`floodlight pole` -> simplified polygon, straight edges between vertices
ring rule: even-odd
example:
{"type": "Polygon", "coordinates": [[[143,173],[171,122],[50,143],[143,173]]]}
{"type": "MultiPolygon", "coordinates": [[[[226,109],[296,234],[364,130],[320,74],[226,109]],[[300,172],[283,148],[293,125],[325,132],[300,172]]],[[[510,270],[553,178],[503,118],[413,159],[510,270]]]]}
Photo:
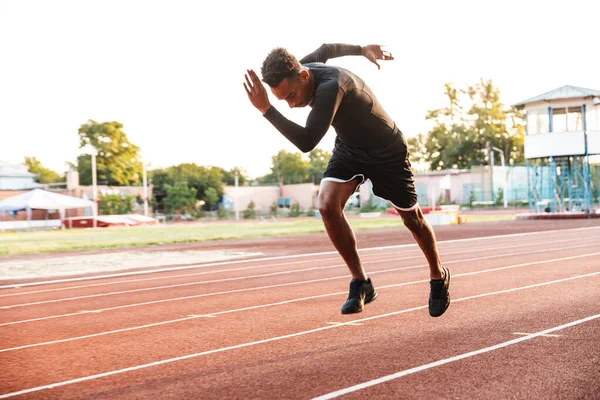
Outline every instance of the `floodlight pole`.
{"type": "Polygon", "coordinates": [[[236,188],[235,192],[236,194],[234,199],[235,211],[235,216],[236,220],[239,220],[239,207],[238,200],[239,194],[237,190],[239,183],[238,171],[236,170],[234,174],[235,180],[235,188],[236,188]]]}
{"type": "Polygon", "coordinates": [[[147,178],[147,174],[146,167],[144,163],[142,163],[143,171],[143,190],[144,210],[144,216],[148,217],[148,197],[147,178]]]}
{"type": "Polygon", "coordinates": [[[93,228],[97,228],[97,209],[98,205],[97,200],[97,193],[96,160],[96,149],[92,145],[92,152],[91,156],[92,162],[92,198],[94,203],[93,212],[93,228]]]}

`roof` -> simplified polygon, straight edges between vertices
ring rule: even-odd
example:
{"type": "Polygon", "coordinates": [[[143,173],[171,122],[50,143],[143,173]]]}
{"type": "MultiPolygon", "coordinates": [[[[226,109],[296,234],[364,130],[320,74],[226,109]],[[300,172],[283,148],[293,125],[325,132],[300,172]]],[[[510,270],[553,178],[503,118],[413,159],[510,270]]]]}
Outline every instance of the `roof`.
{"type": "Polygon", "coordinates": [[[596,90],[590,89],[567,85],[561,87],[531,98],[520,102],[513,105],[513,107],[522,108],[524,105],[536,102],[542,101],[546,101],[562,99],[579,98],[591,97],[600,96],[600,91],[596,90]]]}
{"type": "Polygon", "coordinates": [[[32,178],[36,176],[36,174],[30,173],[25,165],[14,164],[0,160],[0,176],[9,177],[28,177],[32,178]]]}
{"type": "Polygon", "coordinates": [[[95,204],[93,201],[65,195],[46,191],[39,189],[35,189],[28,192],[5,199],[0,201],[0,211],[15,211],[27,209],[66,209],[91,207],[95,204]]]}

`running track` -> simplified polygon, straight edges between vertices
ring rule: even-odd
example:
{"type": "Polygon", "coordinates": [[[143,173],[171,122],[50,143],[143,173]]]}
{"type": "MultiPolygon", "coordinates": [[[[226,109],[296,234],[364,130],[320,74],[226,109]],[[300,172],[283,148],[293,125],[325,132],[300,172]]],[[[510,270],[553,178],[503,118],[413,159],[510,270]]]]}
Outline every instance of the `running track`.
{"type": "MultiPolygon", "coordinates": [[[[375,246],[378,233],[360,233],[362,261],[379,291],[379,298],[357,315],[343,316],[338,312],[347,295],[348,272],[337,253],[314,245],[287,249],[289,254],[268,254],[261,258],[156,269],[142,273],[113,273],[111,278],[95,276],[27,282],[18,287],[5,282],[0,289],[0,398],[45,399],[309,399],[314,398],[375,399],[490,398],[599,399],[600,393],[600,222],[569,222],[568,228],[449,240],[452,228],[460,238],[460,226],[445,229],[439,247],[445,265],[451,269],[451,307],[441,318],[430,318],[427,311],[428,275],[423,255],[414,244],[392,245],[394,239],[375,246]]],[[[255,241],[253,251],[260,250],[260,241],[255,241]]],[[[265,240],[266,248],[277,239],[265,240]]]]}

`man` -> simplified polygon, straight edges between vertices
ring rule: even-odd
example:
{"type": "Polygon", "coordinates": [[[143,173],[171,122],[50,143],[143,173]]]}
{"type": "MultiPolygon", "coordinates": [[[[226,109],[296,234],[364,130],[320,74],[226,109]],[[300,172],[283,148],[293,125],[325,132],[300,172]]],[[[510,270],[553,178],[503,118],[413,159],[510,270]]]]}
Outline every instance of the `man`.
{"type": "Polygon", "coordinates": [[[299,61],[284,48],[277,48],[271,51],[263,62],[261,73],[264,81],[278,99],[286,101],[290,107],[312,107],[304,127],[288,120],[271,105],[265,88],[253,70],[247,70],[244,86],[250,101],[274,127],[303,152],[308,152],[316,147],[332,125],[337,135],[332,155],[323,177],[318,198],[318,206],[330,240],[345,261],[352,275],[348,297],[341,310],[344,315],[363,311],[363,306],[377,298],[377,292],[363,268],[358,253],[355,235],[343,212],[347,198],[367,179],[371,179],[374,194],[391,202],[421,248],[429,264],[430,278],[429,314],[434,317],[441,316],[449,306],[450,271],[441,265],[434,233],[419,208],[404,136],[382,107],[369,87],[356,75],[342,68],[325,65],[328,59],[350,55],[362,55],[379,67],[377,60],[393,60],[393,56],[378,45],[358,46],[344,44],[325,44],[299,61]]]}

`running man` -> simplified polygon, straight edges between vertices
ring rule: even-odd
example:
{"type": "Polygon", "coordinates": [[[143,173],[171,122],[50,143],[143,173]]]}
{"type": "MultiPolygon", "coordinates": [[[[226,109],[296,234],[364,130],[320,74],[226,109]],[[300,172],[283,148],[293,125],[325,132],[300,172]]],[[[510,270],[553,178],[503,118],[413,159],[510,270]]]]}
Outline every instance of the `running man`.
{"type": "Polygon", "coordinates": [[[432,317],[442,316],[450,304],[449,290],[450,272],[441,263],[433,230],[423,215],[418,204],[405,137],[385,111],[371,90],[362,79],[345,69],[324,64],[331,58],[353,55],[362,55],[380,68],[378,60],[393,60],[393,56],[378,45],[361,46],[344,44],[325,44],[299,61],[284,48],[273,49],[264,60],[261,70],[262,78],[276,98],[287,102],[291,108],[308,106],[312,108],[303,127],[289,120],[271,105],[265,88],[254,70],[247,70],[244,86],[250,101],[277,130],[303,152],[308,152],[315,148],[332,125],[337,134],[331,158],[322,179],[318,199],[318,207],[330,240],[345,261],[352,275],[348,297],[341,310],[345,314],[361,312],[364,305],[377,298],[377,291],[361,264],[355,235],[343,212],[347,200],[358,187],[368,179],[372,181],[374,194],[392,203],[428,260],[430,280],[429,312],[432,317]]]}

